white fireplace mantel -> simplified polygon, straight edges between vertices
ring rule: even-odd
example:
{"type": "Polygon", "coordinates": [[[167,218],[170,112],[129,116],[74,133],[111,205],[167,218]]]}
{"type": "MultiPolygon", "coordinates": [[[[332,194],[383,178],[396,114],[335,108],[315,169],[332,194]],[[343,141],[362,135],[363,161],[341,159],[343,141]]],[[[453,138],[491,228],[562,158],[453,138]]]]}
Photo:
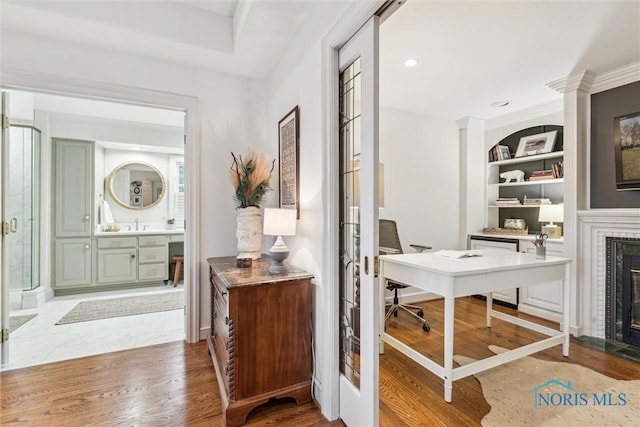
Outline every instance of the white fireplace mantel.
{"type": "Polygon", "coordinates": [[[576,311],[579,317],[578,327],[577,331],[578,335],[585,335],[600,338],[605,338],[605,310],[606,298],[605,294],[606,278],[606,237],[640,238],[640,209],[593,209],[577,212],[579,228],[579,251],[578,255],[579,281],[579,294],[576,299],[579,305],[576,311]]]}

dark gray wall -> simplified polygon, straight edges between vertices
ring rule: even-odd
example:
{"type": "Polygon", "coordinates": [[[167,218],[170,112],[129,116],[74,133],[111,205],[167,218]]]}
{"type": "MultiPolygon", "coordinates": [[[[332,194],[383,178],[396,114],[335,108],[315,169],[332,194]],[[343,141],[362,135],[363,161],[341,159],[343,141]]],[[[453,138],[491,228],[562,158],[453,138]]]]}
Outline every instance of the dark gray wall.
{"type": "Polygon", "coordinates": [[[591,208],[627,208],[640,207],[640,190],[626,191],[616,191],[615,162],[613,127],[613,118],[640,111],[640,81],[629,84],[595,94],[591,96],[591,175],[590,179],[591,189],[591,208]]]}

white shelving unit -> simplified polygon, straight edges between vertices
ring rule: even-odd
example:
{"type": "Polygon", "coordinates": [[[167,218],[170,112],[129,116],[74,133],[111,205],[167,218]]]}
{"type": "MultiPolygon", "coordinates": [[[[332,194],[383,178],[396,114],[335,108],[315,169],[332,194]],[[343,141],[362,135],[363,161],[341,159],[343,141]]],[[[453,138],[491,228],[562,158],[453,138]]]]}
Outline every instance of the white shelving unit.
{"type": "MultiPolygon", "coordinates": [[[[487,220],[487,227],[501,228],[500,219],[500,211],[509,209],[538,209],[540,205],[496,205],[496,200],[501,197],[517,197],[523,204],[525,196],[532,198],[550,198],[553,204],[563,203],[564,197],[564,178],[529,181],[528,178],[533,170],[540,170],[556,161],[562,161],[564,154],[563,150],[554,152],[496,161],[488,163],[487,181],[487,205],[488,209],[487,220]],[[525,182],[515,182],[501,183],[499,175],[502,171],[523,169],[525,173],[525,182]]],[[[534,225],[534,231],[538,227],[537,223],[528,225],[534,225]]],[[[527,216],[538,216],[532,213],[527,216]]]]}

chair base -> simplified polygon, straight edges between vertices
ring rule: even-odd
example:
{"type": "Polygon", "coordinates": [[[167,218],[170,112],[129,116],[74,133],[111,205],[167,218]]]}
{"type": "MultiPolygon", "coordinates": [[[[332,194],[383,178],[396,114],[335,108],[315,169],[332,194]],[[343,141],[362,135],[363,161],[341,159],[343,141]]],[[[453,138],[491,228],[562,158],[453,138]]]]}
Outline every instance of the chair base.
{"type": "Polygon", "coordinates": [[[425,319],[423,318],[424,314],[423,309],[419,306],[403,304],[399,304],[397,299],[394,297],[394,302],[387,311],[385,317],[385,322],[393,315],[397,318],[399,308],[403,310],[410,314],[419,321],[422,325],[423,330],[426,332],[430,332],[430,327],[425,319]],[[410,310],[417,310],[417,313],[415,313],[410,310]]]}

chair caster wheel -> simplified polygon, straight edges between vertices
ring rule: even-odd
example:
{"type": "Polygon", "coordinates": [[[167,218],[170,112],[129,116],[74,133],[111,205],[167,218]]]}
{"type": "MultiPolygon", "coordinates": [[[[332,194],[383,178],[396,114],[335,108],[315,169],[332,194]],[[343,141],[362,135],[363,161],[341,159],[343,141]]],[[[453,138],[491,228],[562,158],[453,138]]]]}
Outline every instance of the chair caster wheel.
{"type": "Polygon", "coordinates": [[[417,315],[422,318],[424,317],[424,312],[421,310],[417,312],[417,315]]]}
{"type": "Polygon", "coordinates": [[[424,325],[422,327],[425,332],[429,332],[430,330],[430,326],[426,324],[422,324],[424,325]]]}

